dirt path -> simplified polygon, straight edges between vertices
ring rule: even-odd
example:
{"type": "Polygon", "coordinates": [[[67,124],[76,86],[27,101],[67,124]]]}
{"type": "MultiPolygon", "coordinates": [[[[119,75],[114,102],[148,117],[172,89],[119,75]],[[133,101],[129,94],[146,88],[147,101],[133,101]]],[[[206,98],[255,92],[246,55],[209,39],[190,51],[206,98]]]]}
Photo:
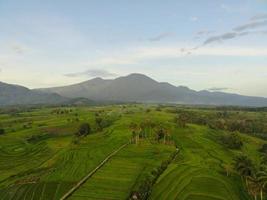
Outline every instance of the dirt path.
{"type": "Polygon", "coordinates": [[[115,155],[122,149],[126,147],[129,143],[127,143],[123,145],[108,156],[93,170],[89,173],[80,181],[72,188],[62,197],[61,196],[60,200],[65,200],[69,197],[78,189],[94,174],[111,158],[115,155]]]}

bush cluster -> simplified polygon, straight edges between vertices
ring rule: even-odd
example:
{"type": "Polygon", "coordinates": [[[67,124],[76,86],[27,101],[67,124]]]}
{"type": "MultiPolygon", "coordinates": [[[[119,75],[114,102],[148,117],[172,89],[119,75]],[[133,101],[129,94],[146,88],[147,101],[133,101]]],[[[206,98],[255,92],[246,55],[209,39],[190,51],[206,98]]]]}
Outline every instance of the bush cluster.
{"type": "Polygon", "coordinates": [[[240,149],[243,145],[243,143],[240,136],[239,137],[238,133],[234,132],[235,133],[231,133],[223,136],[221,138],[222,143],[226,146],[231,149],[240,149]]]}
{"type": "Polygon", "coordinates": [[[181,127],[185,127],[187,123],[189,123],[201,125],[205,125],[213,129],[220,130],[224,130],[232,132],[238,131],[243,133],[252,134],[259,137],[266,135],[267,135],[267,123],[263,121],[259,118],[255,119],[244,118],[243,116],[239,116],[239,114],[237,113],[233,114],[226,111],[220,112],[212,112],[201,114],[199,112],[193,111],[184,110],[180,109],[182,110],[176,110],[177,117],[176,115],[175,120],[176,124],[181,127]]]}
{"type": "Polygon", "coordinates": [[[1,135],[5,134],[5,130],[2,128],[0,128],[0,135],[1,135]]]}
{"type": "Polygon", "coordinates": [[[80,125],[79,129],[76,133],[77,136],[86,136],[91,133],[91,128],[90,124],[86,123],[84,123],[80,125]]]}

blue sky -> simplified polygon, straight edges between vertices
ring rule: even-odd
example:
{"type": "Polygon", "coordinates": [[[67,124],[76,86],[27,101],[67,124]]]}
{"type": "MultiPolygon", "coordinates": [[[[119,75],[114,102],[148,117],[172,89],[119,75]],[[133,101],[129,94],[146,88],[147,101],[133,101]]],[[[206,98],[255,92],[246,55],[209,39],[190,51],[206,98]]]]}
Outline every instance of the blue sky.
{"type": "Polygon", "coordinates": [[[137,0],[133,1],[117,0],[112,1],[104,0],[82,0],[68,1],[64,0],[28,1],[0,0],[0,81],[19,84],[32,88],[56,86],[77,83],[98,76],[105,78],[113,78],[131,73],[143,73],[160,81],[169,82],[175,85],[185,85],[195,90],[210,89],[214,91],[232,92],[246,95],[267,96],[267,0],[261,0],[175,0],[137,0]]]}

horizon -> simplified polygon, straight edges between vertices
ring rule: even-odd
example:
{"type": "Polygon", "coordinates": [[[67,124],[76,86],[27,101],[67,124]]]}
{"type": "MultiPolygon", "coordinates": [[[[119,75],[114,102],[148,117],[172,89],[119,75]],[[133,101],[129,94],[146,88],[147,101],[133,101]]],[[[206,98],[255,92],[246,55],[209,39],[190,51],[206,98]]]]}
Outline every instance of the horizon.
{"type": "MultiPolygon", "coordinates": [[[[52,88],[63,87],[67,87],[69,86],[83,83],[97,79],[106,80],[115,80],[119,78],[124,78],[128,77],[132,75],[139,75],[144,76],[157,82],[158,83],[167,83],[173,86],[178,87],[183,87],[188,89],[193,90],[197,92],[207,91],[213,93],[220,93],[233,94],[242,95],[242,94],[227,92],[221,91],[217,91],[217,89],[207,89],[195,90],[187,86],[183,85],[175,85],[165,81],[158,81],[152,77],[149,76],[145,74],[137,73],[131,73],[129,74],[117,77],[112,78],[108,78],[96,77],[85,80],[81,82],[69,84],[67,85],[61,85],[53,87],[43,88],[29,88],[23,85],[15,84],[11,83],[3,82],[2,83],[11,85],[22,86],[27,88],[31,90],[36,90],[52,88]]],[[[261,96],[256,96],[244,95],[242,96],[254,97],[267,98],[267,97],[261,96]]],[[[1,84],[1,80],[0,82],[1,84]]]]}
{"type": "Polygon", "coordinates": [[[193,0],[179,2],[172,0],[164,3],[150,0],[130,2],[118,1],[114,2],[94,1],[87,2],[81,0],[67,3],[61,0],[56,2],[50,0],[45,2],[28,1],[4,0],[0,2],[0,25],[3,31],[0,36],[0,81],[24,86],[30,88],[44,88],[69,85],[82,82],[98,77],[105,79],[112,79],[134,73],[144,74],[160,82],[167,82],[175,86],[185,86],[197,91],[205,90],[239,94],[249,96],[267,97],[267,4],[266,0],[238,0],[234,2],[230,0],[221,0],[217,1],[205,0],[196,5],[193,0]]]}

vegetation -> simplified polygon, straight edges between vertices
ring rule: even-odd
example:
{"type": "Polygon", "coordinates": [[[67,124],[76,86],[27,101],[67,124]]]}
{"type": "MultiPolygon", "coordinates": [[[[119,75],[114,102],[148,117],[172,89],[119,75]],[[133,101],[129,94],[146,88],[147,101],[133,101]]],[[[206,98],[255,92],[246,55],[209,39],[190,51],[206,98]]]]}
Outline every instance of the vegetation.
{"type": "Polygon", "coordinates": [[[159,177],[167,168],[170,163],[174,160],[178,153],[178,150],[177,150],[171,154],[169,158],[161,163],[161,165],[151,171],[151,173],[145,177],[141,183],[139,183],[139,186],[136,191],[132,191],[130,197],[130,199],[137,199],[144,200],[148,199],[151,194],[153,186],[156,182],[159,177]]]}
{"type": "Polygon", "coordinates": [[[254,198],[256,200],[258,196],[259,196],[261,200],[263,200],[265,196],[267,183],[267,167],[266,165],[262,165],[259,167],[254,164],[246,155],[239,155],[241,156],[237,156],[234,160],[235,161],[234,165],[236,170],[245,181],[246,186],[247,190],[254,198]]]}
{"type": "Polygon", "coordinates": [[[91,128],[89,124],[88,123],[84,123],[80,125],[79,130],[77,133],[78,136],[86,136],[91,133],[91,128]]]}
{"type": "Polygon", "coordinates": [[[190,109],[172,109],[168,111],[171,112],[176,113],[179,115],[175,118],[177,122],[182,128],[187,123],[192,123],[201,125],[205,125],[213,129],[218,130],[223,130],[232,132],[236,131],[253,135],[263,138],[267,138],[267,120],[265,112],[256,113],[251,112],[247,112],[241,109],[237,111],[228,110],[227,112],[224,107],[224,111],[213,110],[207,109],[209,110],[200,109],[202,110],[190,109]]]}
{"type": "Polygon", "coordinates": [[[230,133],[221,137],[222,143],[226,146],[231,149],[239,149],[243,146],[243,142],[242,142],[241,138],[238,133],[234,132],[232,133],[230,133]]]}
{"type": "Polygon", "coordinates": [[[267,175],[267,160],[265,135],[267,116],[266,110],[250,110],[238,108],[207,108],[155,105],[130,104],[126,105],[83,107],[40,107],[8,109],[1,109],[0,120],[5,133],[0,135],[0,195],[2,200],[17,199],[59,199],[89,173],[93,170],[108,156],[124,144],[129,144],[109,160],[72,194],[69,199],[154,199],[204,200],[209,199],[239,200],[262,199],[267,197],[266,179],[267,175]],[[246,123],[236,123],[236,121],[246,121],[246,123]]]}
{"type": "Polygon", "coordinates": [[[3,135],[5,132],[6,131],[2,128],[0,128],[0,135],[3,135]]]}

